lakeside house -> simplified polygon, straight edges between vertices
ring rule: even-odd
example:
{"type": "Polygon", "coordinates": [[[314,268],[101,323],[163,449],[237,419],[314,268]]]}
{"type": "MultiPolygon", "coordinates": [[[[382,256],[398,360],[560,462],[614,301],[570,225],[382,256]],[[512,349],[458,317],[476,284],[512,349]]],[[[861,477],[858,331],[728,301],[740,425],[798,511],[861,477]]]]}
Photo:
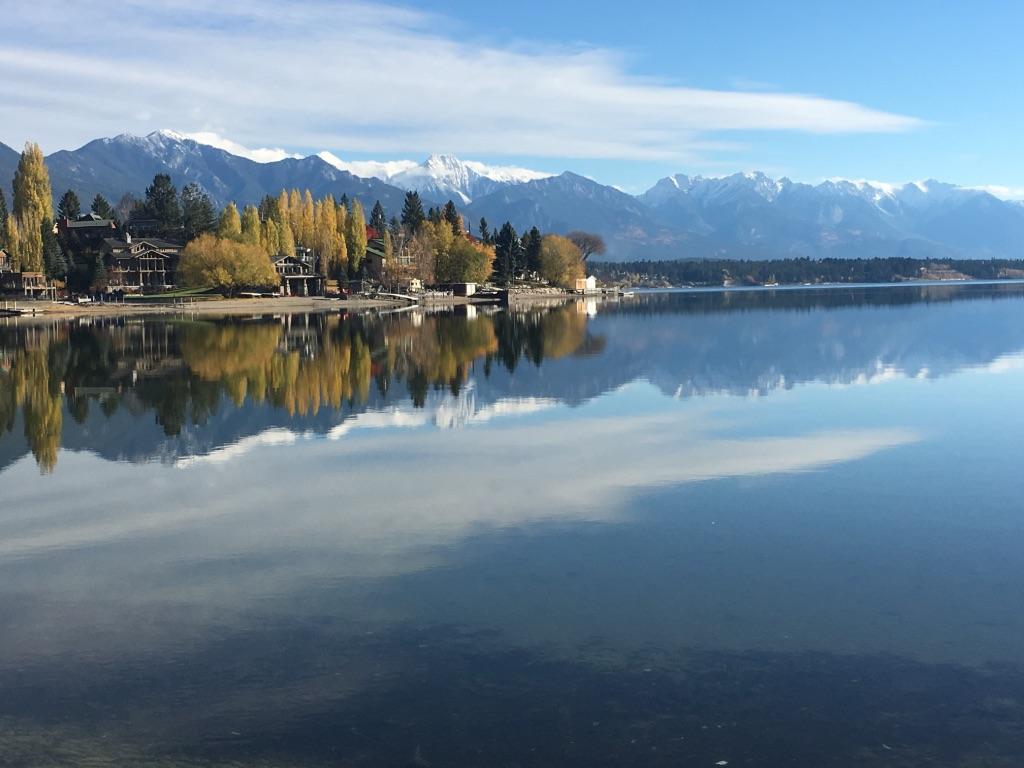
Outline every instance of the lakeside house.
{"type": "Polygon", "coordinates": [[[298,256],[282,256],[273,261],[273,265],[280,278],[280,291],[283,296],[310,296],[321,295],[324,290],[324,278],[316,272],[313,264],[298,256]]]}
{"type": "Polygon", "coordinates": [[[0,293],[14,294],[30,298],[56,298],[56,287],[47,278],[45,274],[40,272],[10,271],[0,272],[0,293]]]}
{"type": "Polygon", "coordinates": [[[597,292],[597,284],[595,276],[591,275],[584,278],[579,278],[575,280],[575,293],[593,293],[597,292]]]}
{"type": "Polygon", "coordinates": [[[75,250],[96,249],[101,245],[104,239],[116,234],[116,223],[111,219],[105,219],[94,213],[90,212],[82,215],[73,220],[66,217],[57,220],[54,227],[54,233],[60,237],[61,241],[75,250]]]}
{"type": "Polygon", "coordinates": [[[14,271],[10,252],[0,248],[0,293],[20,296],[28,298],[56,298],[56,287],[47,279],[46,275],[40,272],[14,271]]]}
{"type": "Polygon", "coordinates": [[[122,292],[155,292],[172,289],[176,286],[177,267],[182,245],[151,237],[135,240],[130,233],[125,233],[124,238],[104,238],[100,247],[100,254],[108,271],[108,290],[122,292]]]}

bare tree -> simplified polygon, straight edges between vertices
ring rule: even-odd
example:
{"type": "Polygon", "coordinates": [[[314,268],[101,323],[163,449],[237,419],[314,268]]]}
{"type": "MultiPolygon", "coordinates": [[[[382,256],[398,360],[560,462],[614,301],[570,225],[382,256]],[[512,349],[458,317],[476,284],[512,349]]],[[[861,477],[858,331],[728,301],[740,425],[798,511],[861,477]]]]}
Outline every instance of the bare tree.
{"type": "Polygon", "coordinates": [[[603,239],[600,235],[577,230],[568,233],[567,237],[579,249],[581,256],[581,261],[585,263],[590,256],[595,254],[602,255],[606,252],[606,245],[603,239]]]}

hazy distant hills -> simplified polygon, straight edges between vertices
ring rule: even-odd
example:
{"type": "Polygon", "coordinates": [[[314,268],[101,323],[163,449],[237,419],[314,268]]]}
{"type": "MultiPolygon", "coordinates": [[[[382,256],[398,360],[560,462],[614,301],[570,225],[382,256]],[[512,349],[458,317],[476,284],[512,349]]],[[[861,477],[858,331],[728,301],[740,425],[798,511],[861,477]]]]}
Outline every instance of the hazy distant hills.
{"type": "MultiPolygon", "coordinates": [[[[344,162],[330,153],[261,163],[195,141],[167,130],[140,137],[127,135],[95,140],[76,150],[56,152],[47,158],[55,196],[72,187],[85,204],[98,192],[115,204],[126,191],[140,196],[157,172],[168,172],[178,187],[193,181],[203,186],[219,206],[231,200],[244,205],[283,188],[309,188],[314,194],[359,197],[369,208],[378,198],[391,216],[399,214],[406,189],[417,189],[428,206],[453,198],[475,230],[482,216],[494,227],[509,219],[519,231],[534,225],[549,233],[580,229],[601,233],[609,243],[608,259],[838,257],[911,256],[921,258],[1024,258],[1024,206],[975,190],[930,180],[898,186],[846,181],[827,181],[813,186],[751,172],[713,179],[679,174],[662,179],[642,195],[634,196],[570,172],[552,175],[530,170],[463,161],[449,155],[432,155],[423,162],[344,162]]],[[[17,152],[0,144],[0,178],[11,179],[17,160],[17,152]]]]}

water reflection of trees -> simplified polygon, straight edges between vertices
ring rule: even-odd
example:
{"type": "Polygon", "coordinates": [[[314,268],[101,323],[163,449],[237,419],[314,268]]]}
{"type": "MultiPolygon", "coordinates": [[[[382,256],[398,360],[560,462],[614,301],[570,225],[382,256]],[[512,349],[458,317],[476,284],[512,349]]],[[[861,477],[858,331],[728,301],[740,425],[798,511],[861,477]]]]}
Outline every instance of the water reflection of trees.
{"type": "Polygon", "coordinates": [[[14,430],[20,411],[27,443],[44,473],[53,470],[61,437],[64,404],[74,422],[83,423],[90,417],[110,418],[124,408],[136,416],[151,412],[166,436],[179,436],[189,424],[205,425],[227,400],[239,407],[248,402],[271,405],[293,417],[313,416],[324,410],[358,409],[369,401],[373,387],[385,400],[399,384],[415,406],[423,407],[431,389],[461,393],[478,359],[488,373],[495,362],[513,371],[523,358],[538,367],[545,360],[601,350],[601,343],[587,335],[587,316],[573,306],[542,310],[459,316],[452,313],[355,316],[321,315],[260,320],[158,321],[115,320],[26,327],[13,326],[0,331],[0,434],[14,430]]]}

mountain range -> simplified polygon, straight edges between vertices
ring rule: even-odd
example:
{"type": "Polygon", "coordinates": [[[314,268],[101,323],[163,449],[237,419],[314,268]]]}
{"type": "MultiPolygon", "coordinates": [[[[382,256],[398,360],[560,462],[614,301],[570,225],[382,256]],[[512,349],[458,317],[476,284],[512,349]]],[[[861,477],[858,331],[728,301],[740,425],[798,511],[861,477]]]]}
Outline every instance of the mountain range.
{"type": "MultiPolygon", "coordinates": [[[[454,200],[473,227],[483,216],[494,226],[508,220],[520,231],[534,225],[547,233],[583,229],[601,234],[608,243],[607,259],[838,257],[909,256],[924,258],[1024,258],[1024,204],[999,199],[986,192],[931,180],[898,186],[835,179],[814,185],[747,172],[712,178],[679,174],[662,179],[637,197],[569,171],[555,175],[531,170],[464,161],[449,155],[432,155],[423,162],[345,162],[331,153],[258,162],[165,130],[141,137],[129,135],[94,140],[73,151],[61,150],[46,157],[55,195],[73,188],[84,203],[100,192],[113,204],[127,192],[140,196],[156,173],[168,173],[179,187],[192,181],[201,185],[218,205],[252,203],[283,188],[309,188],[314,195],[347,195],[369,206],[379,199],[389,215],[399,214],[406,190],[418,190],[427,206],[454,200]]],[[[0,178],[12,179],[19,153],[0,143],[0,178]]]]}

